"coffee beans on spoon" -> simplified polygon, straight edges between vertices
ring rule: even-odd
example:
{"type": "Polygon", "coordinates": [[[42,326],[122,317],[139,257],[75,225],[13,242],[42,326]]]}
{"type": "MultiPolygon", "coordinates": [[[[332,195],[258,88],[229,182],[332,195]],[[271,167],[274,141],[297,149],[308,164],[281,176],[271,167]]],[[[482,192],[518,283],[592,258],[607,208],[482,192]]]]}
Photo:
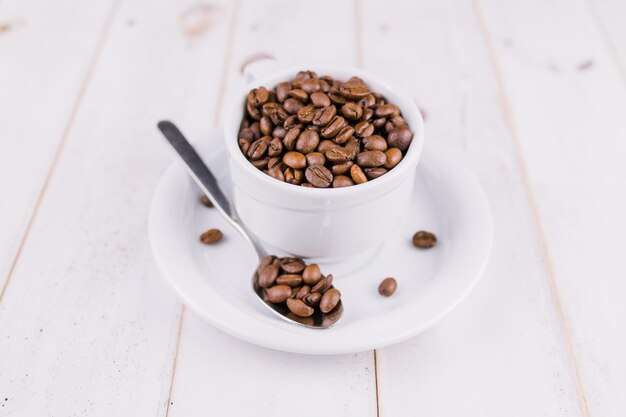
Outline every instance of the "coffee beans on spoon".
{"type": "Polygon", "coordinates": [[[397,166],[403,158],[413,138],[413,134],[396,104],[388,102],[381,94],[371,91],[368,85],[358,77],[352,77],[345,81],[335,79],[329,76],[319,76],[313,71],[300,71],[293,80],[280,83],[270,90],[262,86],[251,90],[247,96],[244,118],[241,125],[238,141],[241,151],[254,166],[277,180],[307,187],[322,188],[336,188],[357,185],[376,179],[397,166]]]}
{"type": "Polygon", "coordinates": [[[285,308],[289,316],[305,324],[312,324],[306,320],[316,314],[328,315],[330,318],[341,301],[341,294],[332,284],[333,279],[332,275],[323,276],[318,265],[314,264],[306,265],[302,259],[297,258],[268,256],[260,262],[255,275],[255,287],[261,290],[264,300],[277,306],[285,308]]]}

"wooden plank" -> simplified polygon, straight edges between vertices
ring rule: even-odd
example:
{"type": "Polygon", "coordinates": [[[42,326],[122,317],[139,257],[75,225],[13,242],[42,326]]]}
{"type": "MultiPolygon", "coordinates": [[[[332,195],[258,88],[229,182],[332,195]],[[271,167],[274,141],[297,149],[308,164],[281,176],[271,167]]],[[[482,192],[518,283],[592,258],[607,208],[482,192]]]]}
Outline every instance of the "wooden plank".
{"type": "Polygon", "coordinates": [[[626,290],[626,267],[624,263],[626,224],[622,217],[626,210],[626,195],[624,191],[626,144],[626,82],[583,1],[527,2],[488,2],[484,5],[484,18],[501,71],[501,79],[509,101],[509,109],[514,123],[545,242],[555,292],[568,328],[568,337],[579,378],[581,400],[591,416],[621,416],[626,414],[626,403],[622,394],[626,391],[626,363],[624,322],[626,307],[622,295],[626,290]]]}
{"type": "Polygon", "coordinates": [[[485,188],[494,218],[495,242],[491,260],[482,280],[472,295],[456,310],[430,331],[405,343],[377,351],[381,416],[473,416],[582,415],[577,399],[575,377],[569,365],[562,328],[551,297],[543,255],[510,130],[501,107],[498,87],[481,32],[470,4],[465,2],[423,1],[408,9],[399,4],[365,0],[363,4],[364,63],[366,68],[384,75],[413,97],[426,113],[427,146],[442,146],[463,154],[485,188]]]}
{"type": "MultiPolygon", "coordinates": [[[[372,352],[350,355],[319,357],[280,353],[246,344],[221,333],[187,312],[183,328],[168,416],[200,416],[210,412],[217,415],[299,416],[376,416],[376,387],[373,356],[372,352]]],[[[310,7],[294,6],[292,2],[274,1],[257,2],[250,0],[241,4],[231,62],[229,66],[229,81],[226,93],[227,102],[243,84],[243,79],[238,73],[240,65],[251,56],[260,53],[268,53],[287,63],[329,62],[355,64],[355,34],[352,4],[347,2],[319,1],[310,7]],[[336,30],[319,30],[320,21],[327,27],[336,30]],[[311,39],[305,44],[293,40],[301,38],[311,39]]]]}
{"type": "Polygon", "coordinates": [[[64,138],[68,121],[72,116],[93,62],[97,59],[99,43],[114,1],[87,2],[68,0],[57,2],[5,0],[0,5],[0,130],[0,236],[0,297],[10,269],[17,254],[58,149],[64,138]]]}
{"type": "Polygon", "coordinates": [[[147,214],[154,186],[172,158],[154,124],[166,116],[180,122],[190,134],[201,135],[210,129],[221,76],[221,62],[225,54],[232,5],[226,1],[200,6],[192,1],[134,1],[122,4],[68,136],[68,140],[0,307],[0,387],[2,416],[135,415],[164,416],[174,363],[181,307],[171,291],[164,287],[156,270],[146,235],[147,214]]]}

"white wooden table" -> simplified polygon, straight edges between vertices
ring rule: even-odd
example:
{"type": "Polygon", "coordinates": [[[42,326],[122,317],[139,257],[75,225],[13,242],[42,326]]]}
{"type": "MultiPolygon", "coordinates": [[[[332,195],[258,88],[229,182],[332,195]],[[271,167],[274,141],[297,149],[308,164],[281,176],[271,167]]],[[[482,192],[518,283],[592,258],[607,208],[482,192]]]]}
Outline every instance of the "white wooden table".
{"type": "Polygon", "coordinates": [[[0,0],[0,416],[417,416],[553,416],[622,417],[626,415],[626,59],[626,4],[623,0],[483,1],[240,1],[56,0],[0,0]],[[495,220],[495,248],[485,275],[475,292],[458,308],[428,332],[400,345],[353,355],[321,357],[286,354],[249,345],[217,331],[185,309],[160,278],[148,246],[146,224],[152,190],[172,158],[154,126],[161,117],[176,120],[190,137],[205,137],[221,120],[225,101],[243,82],[239,69],[243,61],[258,53],[268,53],[287,63],[323,62],[356,65],[383,74],[409,93],[427,114],[427,138],[464,155],[486,189],[495,220]]]}

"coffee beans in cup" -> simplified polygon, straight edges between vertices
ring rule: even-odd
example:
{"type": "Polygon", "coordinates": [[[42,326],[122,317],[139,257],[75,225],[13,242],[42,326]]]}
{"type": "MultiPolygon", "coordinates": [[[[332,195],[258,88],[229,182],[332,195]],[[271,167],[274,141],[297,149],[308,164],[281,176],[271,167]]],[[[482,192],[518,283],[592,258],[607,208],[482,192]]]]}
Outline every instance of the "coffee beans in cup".
{"type": "Polygon", "coordinates": [[[280,309],[284,310],[288,317],[305,324],[313,324],[308,322],[315,315],[321,315],[323,320],[332,320],[334,312],[340,308],[341,293],[333,285],[333,275],[323,275],[317,264],[306,264],[302,259],[287,257],[283,258],[272,256],[268,256],[259,263],[255,276],[255,288],[259,290],[265,302],[271,303],[280,309]]]}
{"type": "Polygon", "coordinates": [[[362,79],[354,76],[343,82],[328,76],[320,76],[311,71],[300,71],[294,79],[280,83],[270,90],[262,86],[251,90],[246,99],[245,114],[240,127],[238,142],[242,153],[254,166],[277,180],[300,186],[319,188],[338,188],[362,184],[382,176],[399,164],[405,155],[413,137],[413,133],[404,119],[398,106],[387,101],[384,96],[371,90],[362,79]]]}

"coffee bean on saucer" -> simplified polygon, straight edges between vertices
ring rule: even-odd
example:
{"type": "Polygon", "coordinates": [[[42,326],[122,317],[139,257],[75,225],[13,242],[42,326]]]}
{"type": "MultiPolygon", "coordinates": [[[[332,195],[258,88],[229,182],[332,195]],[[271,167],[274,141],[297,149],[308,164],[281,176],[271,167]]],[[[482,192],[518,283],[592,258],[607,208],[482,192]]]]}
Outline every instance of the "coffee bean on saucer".
{"type": "Polygon", "coordinates": [[[429,232],[425,231],[419,231],[415,233],[412,240],[415,247],[423,249],[433,248],[437,243],[437,239],[435,235],[429,232]]]}
{"type": "Polygon", "coordinates": [[[397,281],[392,277],[388,277],[383,280],[380,284],[378,288],[378,292],[382,295],[388,297],[394,294],[397,288],[397,281]]]}
{"type": "Polygon", "coordinates": [[[200,199],[201,204],[202,204],[207,207],[212,208],[214,207],[213,203],[211,201],[206,195],[202,195],[200,199]]]}
{"type": "Polygon", "coordinates": [[[222,239],[223,235],[221,231],[217,229],[209,229],[209,230],[205,232],[200,236],[200,240],[205,244],[214,244],[218,242],[222,239]]]}

